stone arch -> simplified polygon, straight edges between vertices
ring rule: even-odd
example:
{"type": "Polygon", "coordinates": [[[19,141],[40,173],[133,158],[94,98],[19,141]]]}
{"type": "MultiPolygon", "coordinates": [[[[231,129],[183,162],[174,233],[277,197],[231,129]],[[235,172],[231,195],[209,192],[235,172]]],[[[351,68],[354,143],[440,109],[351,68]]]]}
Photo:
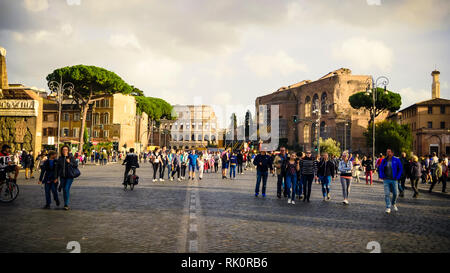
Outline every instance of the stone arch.
{"type": "Polygon", "coordinates": [[[305,113],[305,117],[310,117],[311,115],[311,100],[310,96],[307,96],[305,99],[305,111],[304,109],[305,113]]]}

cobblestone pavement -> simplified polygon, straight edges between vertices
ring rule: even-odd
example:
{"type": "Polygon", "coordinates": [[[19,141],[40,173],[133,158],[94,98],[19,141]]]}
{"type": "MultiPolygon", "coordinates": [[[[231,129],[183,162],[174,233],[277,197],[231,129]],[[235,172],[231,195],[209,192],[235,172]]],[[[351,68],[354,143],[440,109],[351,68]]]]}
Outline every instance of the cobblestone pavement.
{"type": "Polygon", "coordinates": [[[399,211],[387,216],[384,212],[384,198],[382,185],[377,183],[372,186],[353,183],[350,196],[350,206],[342,206],[340,182],[332,182],[332,201],[322,202],[320,185],[314,184],[310,203],[297,202],[290,206],[285,199],[277,199],[275,195],[276,187],[275,177],[269,176],[267,198],[254,198],[255,171],[250,171],[234,180],[221,180],[219,174],[205,174],[203,180],[186,182],[151,182],[152,169],[148,163],[142,165],[138,171],[141,181],[134,191],[122,191],[121,182],[124,168],[118,164],[103,166],[88,166],[82,170],[82,175],[72,186],[71,211],[64,211],[60,209],[43,210],[44,194],[36,179],[26,181],[19,178],[20,196],[11,204],[0,204],[0,252],[68,252],[66,246],[69,241],[79,241],[83,252],[370,252],[366,247],[369,241],[379,241],[382,252],[450,252],[450,199],[436,195],[421,194],[420,199],[412,199],[412,193],[408,190],[404,198],[399,199],[399,211]]]}

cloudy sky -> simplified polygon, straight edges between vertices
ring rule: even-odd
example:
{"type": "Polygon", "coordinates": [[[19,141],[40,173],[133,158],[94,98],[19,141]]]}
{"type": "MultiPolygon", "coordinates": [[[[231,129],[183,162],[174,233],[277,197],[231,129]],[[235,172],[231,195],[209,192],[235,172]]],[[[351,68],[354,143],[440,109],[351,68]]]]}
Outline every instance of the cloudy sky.
{"type": "Polygon", "coordinates": [[[40,88],[46,88],[45,76],[56,68],[77,64],[96,65],[114,71],[129,83],[145,91],[146,95],[164,98],[172,104],[190,104],[198,102],[215,105],[253,105],[256,97],[305,79],[315,80],[329,72],[342,67],[350,68],[354,74],[386,75],[390,80],[389,89],[401,93],[403,100],[402,108],[417,101],[431,98],[431,71],[436,68],[441,71],[441,97],[450,98],[450,1],[446,0],[285,0],[170,0],[166,1],[138,0],[0,0],[0,46],[7,48],[7,63],[10,83],[22,83],[40,88]]]}

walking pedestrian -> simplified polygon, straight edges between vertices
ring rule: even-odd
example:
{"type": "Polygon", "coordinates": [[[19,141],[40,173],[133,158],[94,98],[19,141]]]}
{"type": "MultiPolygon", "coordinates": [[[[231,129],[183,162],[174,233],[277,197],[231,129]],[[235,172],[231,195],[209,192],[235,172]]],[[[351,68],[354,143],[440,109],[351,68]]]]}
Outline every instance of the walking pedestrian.
{"type": "Polygon", "coordinates": [[[64,205],[64,209],[69,211],[70,191],[71,187],[75,177],[73,177],[73,169],[78,167],[77,161],[75,159],[69,152],[69,147],[65,144],[61,149],[61,153],[58,162],[58,174],[60,182],[59,190],[63,189],[64,205]]]}
{"type": "Polygon", "coordinates": [[[345,151],[342,156],[342,160],[339,163],[339,167],[338,169],[340,173],[340,180],[342,188],[343,194],[343,202],[344,206],[349,204],[348,198],[349,200],[349,195],[351,187],[352,177],[352,171],[353,167],[348,155],[345,151]]]}
{"type": "Polygon", "coordinates": [[[226,175],[228,167],[229,161],[229,150],[228,150],[224,152],[221,157],[222,165],[222,179],[227,179],[226,175]]]}
{"type": "Polygon", "coordinates": [[[273,169],[271,157],[267,155],[266,151],[263,150],[254,158],[253,163],[257,170],[257,178],[255,192],[255,197],[258,197],[260,189],[261,179],[263,183],[262,188],[262,197],[266,197],[266,187],[268,176],[268,172],[269,168],[272,172],[273,169]]]}
{"type": "Polygon", "coordinates": [[[386,156],[382,161],[379,168],[379,175],[381,179],[383,179],[386,208],[385,212],[389,214],[391,211],[391,206],[394,211],[398,211],[398,208],[396,204],[397,198],[397,191],[398,187],[397,182],[400,178],[402,174],[403,169],[402,164],[399,158],[395,157],[393,152],[391,149],[387,149],[386,156]],[[392,193],[392,200],[390,196],[391,191],[392,193]]]}
{"type": "Polygon", "coordinates": [[[329,158],[328,153],[324,152],[318,166],[318,175],[320,182],[321,180],[322,188],[323,199],[324,201],[332,199],[331,198],[330,193],[330,185],[333,178],[334,180],[335,172],[335,167],[333,161],[329,160],[329,158]]]}
{"type": "MultiPolygon", "coordinates": [[[[238,160],[236,155],[235,152],[232,152],[230,158],[229,157],[230,167],[230,179],[233,180],[235,179],[236,175],[236,168],[238,164],[238,160]]],[[[239,174],[239,171],[238,172],[239,174]]]]}
{"type": "Polygon", "coordinates": [[[285,165],[288,159],[288,157],[286,153],[286,149],[285,147],[281,147],[280,149],[280,153],[275,157],[274,162],[274,167],[276,168],[277,180],[277,197],[281,199],[282,189],[283,187],[283,194],[286,199],[287,196],[287,187],[285,181],[286,183],[286,175],[285,171],[286,169],[285,165]]]}
{"type": "Polygon", "coordinates": [[[288,199],[288,204],[295,204],[296,185],[297,181],[297,173],[300,169],[299,160],[297,160],[296,155],[293,151],[288,160],[281,166],[285,169],[282,172],[286,174],[285,179],[286,188],[286,192],[288,199]]]}
{"type": "Polygon", "coordinates": [[[192,150],[188,157],[189,171],[189,176],[188,180],[192,178],[193,181],[195,178],[195,171],[197,167],[198,159],[198,155],[197,155],[195,150],[192,150]]]}
{"type": "Polygon", "coordinates": [[[404,192],[406,188],[405,183],[406,179],[408,178],[409,168],[409,162],[406,156],[406,152],[402,152],[400,159],[402,166],[402,171],[400,179],[398,181],[399,197],[404,197],[404,192]]]}
{"type": "Polygon", "coordinates": [[[437,182],[441,179],[442,175],[442,160],[440,159],[439,158],[437,163],[433,160],[431,164],[432,164],[430,170],[431,170],[432,182],[431,184],[428,192],[431,193],[433,189],[437,182]]]}
{"type": "Polygon", "coordinates": [[[368,185],[372,186],[373,184],[373,172],[372,167],[373,169],[373,163],[372,156],[369,155],[369,157],[364,156],[362,163],[362,167],[364,168],[365,174],[366,185],[368,185]],[[370,178],[370,182],[369,184],[369,180],[370,178]]]}
{"type": "Polygon", "coordinates": [[[412,162],[411,162],[409,178],[410,178],[411,186],[413,190],[414,194],[413,193],[413,198],[417,198],[419,196],[418,185],[419,179],[421,178],[422,172],[422,167],[420,162],[418,162],[418,157],[414,155],[412,158],[412,162]]]}
{"type": "Polygon", "coordinates": [[[354,181],[355,179],[357,184],[358,183],[360,182],[360,174],[361,162],[359,158],[359,154],[356,154],[352,160],[353,171],[352,174],[354,181]]]}
{"type": "Polygon", "coordinates": [[[300,161],[300,169],[303,180],[303,187],[304,197],[303,202],[310,202],[311,189],[313,181],[317,176],[317,169],[318,163],[316,159],[312,157],[311,151],[307,151],[305,157],[301,160],[300,161]]]}
{"type": "Polygon", "coordinates": [[[46,204],[45,203],[44,209],[50,209],[51,201],[51,196],[52,194],[57,207],[60,203],[57,190],[58,178],[58,164],[56,159],[58,154],[54,151],[49,151],[48,155],[48,159],[44,162],[42,166],[38,184],[44,184],[46,204]]]}

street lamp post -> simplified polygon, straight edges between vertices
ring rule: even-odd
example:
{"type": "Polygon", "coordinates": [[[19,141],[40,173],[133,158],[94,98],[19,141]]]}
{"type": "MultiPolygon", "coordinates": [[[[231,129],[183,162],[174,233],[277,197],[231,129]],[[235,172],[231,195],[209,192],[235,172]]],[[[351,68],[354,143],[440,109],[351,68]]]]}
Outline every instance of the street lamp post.
{"type": "Polygon", "coordinates": [[[378,86],[384,86],[384,94],[387,94],[387,90],[386,88],[389,83],[389,79],[388,78],[384,76],[379,76],[375,82],[373,77],[372,77],[367,80],[367,84],[366,95],[368,95],[372,94],[372,101],[373,105],[372,112],[372,127],[373,125],[372,132],[372,154],[373,168],[375,169],[376,164],[375,161],[375,122],[376,102],[378,98],[378,94],[377,90],[378,86]]]}
{"type": "Polygon", "coordinates": [[[69,82],[63,83],[62,80],[62,76],[61,74],[60,81],[60,82],[55,81],[51,81],[47,84],[51,92],[49,95],[51,97],[55,97],[56,100],[58,104],[58,130],[57,139],[56,150],[60,149],[59,148],[60,141],[61,127],[61,119],[62,105],[64,97],[66,93],[68,94],[68,98],[71,99],[73,98],[74,90],[75,87],[73,83],[69,82]]]}

